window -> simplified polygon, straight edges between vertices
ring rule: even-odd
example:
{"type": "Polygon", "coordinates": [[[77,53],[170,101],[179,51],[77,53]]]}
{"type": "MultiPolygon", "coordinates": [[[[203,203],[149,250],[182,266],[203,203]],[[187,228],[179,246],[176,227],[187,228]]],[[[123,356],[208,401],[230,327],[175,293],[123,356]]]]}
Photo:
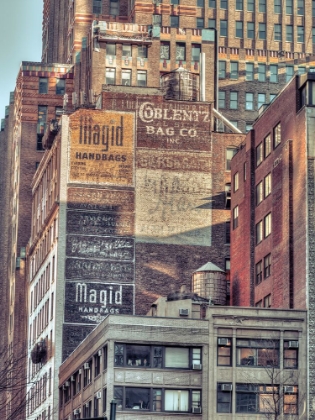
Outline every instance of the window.
{"type": "Polygon", "coordinates": [[[220,36],[225,37],[227,37],[227,20],[220,20],[220,36]]]}
{"type": "Polygon", "coordinates": [[[123,44],[122,45],[122,57],[130,57],[132,56],[132,52],[131,45],[123,44]]]}
{"type": "Polygon", "coordinates": [[[264,217],[264,236],[265,238],[269,236],[271,233],[271,212],[264,217]]]}
{"type": "Polygon", "coordinates": [[[274,13],[279,14],[281,14],[281,0],[274,0],[274,13]]]}
{"type": "Polygon", "coordinates": [[[226,75],[226,62],[224,61],[219,61],[219,78],[221,79],[225,79],[226,75]]]}
{"type": "Polygon", "coordinates": [[[106,68],[106,84],[110,85],[114,85],[115,84],[115,80],[116,76],[115,69],[113,68],[106,68]]]}
{"type": "Polygon", "coordinates": [[[230,92],[230,109],[237,109],[238,107],[238,92],[230,92]]]}
{"type": "Polygon", "coordinates": [[[234,175],[234,192],[236,192],[239,188],[239,172],[236,172],[234,175]]]}
{"type": "Polygon", "coordinates": [[[291,15],[293,14],[293,0],[286,0],[286,14],[291,15]]]}
{"type": "Polygon", "coordinates": [[[226,238],[225,242],[226,244],[230,244],[230,221],[226,221],[228,222],[225,222],[225,238],[226,238]]]}
{"type": "Polygon", "coordinates": [[[162,15],[160,14],[153,14],[152,16],[152,20],[153,26],[156,26],[161,27],[162,21],[162,15]]]}
{"type": "Polygon", "coordinates": [[[36,149],[37,151],[41,151],[43,150],[42,139],[45,132],[47,119],[47,106],[38,106],[38,110],[37,129],[37,144],[36,149]]]}
{"type": "Polygon", "coordinates": [[[250,131],[252,128],[252,124],[246,123],[246,128],[245,126],[246,133],[250,131]]]}
{"type": "Polygon", "coordinates": [[[265,198],[271,194],[271,173],[269,173],[264,179],[264,198],[265,198]]]}
{"type": "Polygon", "coordinates": [[[174,28],[174,27],[177,28],[179,27],[179,16],[173,15],[171,15],[170,18],[170,26],[174,28]]]}
{"type": "Polygon", "coordinates": [[[101,14],[102,12],[102,0],[93,0],[93,14],[101,14]]]}
{"type": "Polygon", "coordinates": [[[225,194],[226,200],[225,207],[226,209],[230,209],[231,208],[230,204],[231,206],[231,183],[226,183],[225,186],[225,194]]]}
{"type": "Polygon", "coordinates": [[[234,206],[233,213],[233,229],[236,229],[238,226],[239,212],[239,208],[237,205],[235,208],[234,206]]]}
{"type": "Polygon", "coordinates": [[[57,77],[56,82],[56,94],[60,95],[64,95],[65,93],[65,79],[58,79],[57,77]]]}
{"type": "Polygon", "coordinates": [[[116,44],[114,44],[106,43],[106,55],[112,56],[116,56],[116,44]]]}
{"type": "Polygon", "coordinates": [[[219,91],[219,107],[220,109],[225,108],[225,103],[226,95],[225,91],[219,91]]]}
{"type": "Polygon", "coordinates": [[[268,103],[270,103],[274,100],[277,95],[278,94],[270,94],[270,102],[268,103]]]}
{"type": "Polygon", "coordinates": [[[122,85],[129,86],[131,85],[131,70],[127,69],[122,69],[122,85]]]}
{"type": "Polygon", "coordinates": [[[208,28],[215,29],[216,27],[216,20],[214,19],[208,19],[208,28]]]}
{"type": "Polygon", "coordinates": [[[200,60],[201,49],[201,45],[199,44],[192,44],[192,61],[197,62],[201,61],[200,60]]]}
{"type": "Polygon", "coordinates": [[[279,399],[278,392],[279,394],[279,387],[274,385],[236,384],[236,413],[265,413],[270,414],[271,411],[279,399]]]}
{"type": "Polygon", "coordinates": [[[220,337],[219,339],[218,337],[217,348],[217,365],[220,366],[231,366],[232,364],[232,339],[230,338],[220,337]]]}
{"type": "Polygon", "coordinates": [[[245,93],[245,109],[248,110],[253,110],[254,108],[254,94],[252,93],[245,93]]]}
{"type": "Polygon", "coordinates": [[[122,344],[115,343],[115,367],[123,366],[139,368],[147,367],[160,368],[189,369],[193,368],[193,364],[201,364],[201,348],[177,347],[149,346],[150,345],[122,344]]]}
{"type": "Polygon", "coordinates": [[[170,4],[177,5],[179,4],[179,0],[171,0],[170,3],[170,4]]]}
{"type": "Polygon", "coordinates": [[[100,373],[101,356],[98,353],[94,355],[94,377],[98,376],[100,373]]]}
{"type": "Polygon", "coordinates": [[[264,141],[264,157],[266,158],[271,152],[271,137],[269,133],[265,138],[264,141]]]}
{"type": "MultiPolygon", "coordinates": [[[[293,26],[291,25],[286,25],[286,41],[289,42],[293,42],[293,26]]],[[[291,65],[290,67],[292,67],[291,65]]]]}
{"type": "Polygon", "coordinates": [[[204,18],[197,18],[196,21],[196,27],[200,29],[204,28],[205,27],[204,22],[204,18]]]}
{"type": "Polygon", "coordinates": [[[220,413],[231,413],[232,411],[232,383],[218,383],[217,386],[217,412],[220,413]]]}
{"type": "Polygon", "coordinates": [[[170,58],[170,43],[165,41],[161,41],[160,46],[160,59],[167,60],[171,59],[170,58]]]}
{"type": "Polygon", "coordinates": [[[284,414],[298,414],[298,387],[296,386],[292,386],[294,387],[288,386],[289,387],[284,386],[284,397],[283,406],[284,414]]]}
{"type": "Polygon", "coordinates": [[[216,8],[216,0],[209,0],[209,8],[216,8]]]}
{"type": "Polygon", "coordinates": [[[243,10],[243,0],[236,0],[236,10],[243,10]]]}
{"type": "Polygon", "coordinates": [[[236,362],[237,366],[242,366],[246,367],[250,366],[263,367],[279,367],[279,340],[257,339],[237,339],[236,344],[236,362]]]}
{"type": "Polygon", "coordinates": [[[146,45],[138,45],[137,56],[137,57],[142,58],[147,58],[148,56],[148,49],[146,45]]]}
{"type": "Polygon", "coordinates": [[[282,37],[282,25],[280,24],[275,24],[274,27],[274,40],[277,41],[281,41],[282,37]]]}
{"type": "Polygon", "coordinates": [[[91,383],[91,376],[92,360],[90,360],[90,361],[84,364],[84,370],[83,368],[84,375],[83,386],[85,387],[89,384],[91,383]]]}
{"type": "Polygon", "coordinates": [[[110,15],[115,16],[119,15],[119,0],[110,0],[110,15]]]}
{"type": "Polygon", "coordinates": [[[252,81],[254,78],[254,64],[252,63],[246,63],[246,80],[248,81],[252,81]]]}
{"type": "Polygon", "coordinates": [[[255,35],[254,30],[254,22],[247,22],[247,38],[250,39],[254,39],[255,35]]]}
{"type": "Polygon", "coordinates": [[[137,86],[147,87],[147,73],[146,71],[142,71],[138,70],[137,73],[137,86]]]}
{"type": "Polygon", "coordinates": [[[268,295],[264,297],[263,302],[263,307],[268,308],[272,307],[271,306],[271,294],[268,294],[268,295]]]}
{"type": "Polygon", "coordinates": [[[259,12],[265,13],[266,11],[266,0],[259,0],[259,12]]]}
{"type": "Polygon", "coordinates": [[[130,387],[114,386],[114,398],[117,402],[117,410],[128,410],[132,409],[152,411],[188,412],[191,411],[191,407],[201,407],[201,390],[177,389],[167,389],[130,387]]]}
{"type": "Polygon", "coordinates": [[[278,123],[274,128],[273,132],[274,140],[274,148],[276,148],[281,142],[281,123],[278,123]]]}
{"type": "Polygon", "coordinates": [[[99,415],[100,411],[100,407],[101,399],[96,396],[94,398],[94,416],[96,419],[99,415]]]}
{"type": "Polygon", "coordinates": [[[204,5],[204,0],[197,0],[197,7],[202,7],[203,9],[204,5]]]}
{"type": "Polygon", "coordinates": [[[264,40],[266,39],[266,24],[264,23],[259,23],[259,39],[264,40]]]}
{"type": "Polygon", "coordinates": [[[185,43],[176,43],[176,60],[179,61],[185,61],[186,59],[186,47],[185,43]]]}
{"type": "Polygon", "coordinates": [[[260,284],[262,281],[262,261],[259,261],[256,265],[256,285],[260,284]]]}
{"type": "Polygon", "coordinates": [[[260,243],[262,241],[263,237],[263,222],[261,221],[256,224],[256,245],[260,243]]]}
{"type": "Polygon", "coordinates": [[[270,82],[274,83],[278,83],[278,65],[270,65],[270,82]]]}
{"type": "Polygon", "coordinates": [[[289,82],[294,75],[294,66],[286,66],[286,82],[289,82]]]}
{"type": "Polygon", "coordinates": [[[107,388],[103,388],[103,412],[106,412],[107,408],[107,388]]]}
{"type": "Polygon", "coordinates": [[[226,170],[231,170],[231,160],[235,154],[236,154],[237,150],[236,148],[227,148],[226,151],[226,170]]]}
{"type": "Polygon", "coordinates": [[[223,9],[227,9],[228,7],[228,0],[220,0],[220,8],[223,9]]]}
{"type": "Polygon", "coordinates": [[[39,93],[42,94],[47,94],[48,92],[48,78],[41,78],[43,77],[39,78],[39,93]]]}
{"type": "Polygon", "coordinates": [[[297,42],[304,43],[304,27],[302,26],[298,26],[297,29],[297,42]]]}
{"type": "Polygon", "coordinates": [[[262,307],[262,300],[259,300],[259,301],[255,303],[255,307],[262,307]]]}
{"type": "Polygon", "coordinates": [[[271,273],[271,254],[268,254],[268,255],[264,257],[264,277],[265,279],[269,277],[270,277],[271,273]]]}
{"type": "Polygon", "coordinates": [[[304,0],[297,0],[297,15],[302,15],[303,17],[304,13],[304,0]]]}
{"type": "Polygon", "coordinates": [[[283,367],[287,369],[297,369],[298,367],[298,347],[299,341],[295,341],[291,340],[293,341],[284,341],[284,354],[283,359],[284,365],[283,367]]]}
{"type": "Polygon", "coordinates": [[[231,62],[230,65],[230,79],[238,79],[238,62],[231,62]]]}
{"type": "Polygon", "coordinates": [[[263,105],[266,103],[266,94],[262,93],[258,93],[258,109],[263,105]]]}
{"type": "Polygon", "coordinates": [[[81,374],[77,371],[74,376],[75,382],[74,380],[74,384],[75,390],[73,394],[75,395],[81,391],[81,374]]]}
{"type": "Polygon", "coordinates": [[[253,12],[254,10],[255,12],[255,0],[247,0],[247,11],[253,12]]]}
{"type": "Polygon", "coordinates": [[[259,63],[258,66],[258,81],[263,82],[267,81],[266,80],[266,65],[261,63],[259,63]]]}
{"type": "Polygon", "coordinates": [[[90,402],[84,404],[83,407],[83,417],[86,418],[90,418],[92,414],[92,401],[88,401],[90,402]]]}
{"type": "Polygon", "coordinates": [[[256,185],[256,206],[260,204],[263,200],[263,183],[262,181],[260,182],[256,185]]]}
{"type": "Polygon", "coordinates": [[[298,66],[298,75],[302,75],[306,73],[306,67],[302,66],[298,66]]]}
{"type": "Polygon", "coordinates": [[[236,21],[236,29],[235,36],[238,38],[242,38],[243,36],[243,22],[241,21],[236,21]]]}

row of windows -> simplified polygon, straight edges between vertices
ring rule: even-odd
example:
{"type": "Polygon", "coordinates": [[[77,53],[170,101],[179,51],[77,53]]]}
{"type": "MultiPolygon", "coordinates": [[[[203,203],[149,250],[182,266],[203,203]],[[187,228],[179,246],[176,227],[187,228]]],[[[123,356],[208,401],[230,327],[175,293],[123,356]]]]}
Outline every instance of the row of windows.
{"type": "MultiPolygon", "coordinates": [[[[109,3],[109,14],[113,16],[115,16],[119,15],[119,0],[110,0],[109,3]]],[[[93,0],[93,4],[92,9],[93,14],[99,15],[102,14],[102,0],[93,0]]]]}
{"type": "MultiPolygon", "coordinates": [[[[236,339],[236,367],[267,367],[280,368],[280,340],[256,339],[236,339]]],[[[286,369],[298,369],[298,341],[287,340],[283,342],[283,367],[286,369]]],[[[217,353],[217,366],[232,366],[232,354],[233,342],[232,338],[218,338],[217,353]]]]}
{"type": "Polygon", "coordinates": [[[256,245],[262,242],[262,240],[266,238],[270,235],[272,230],[271,221],[271,213],[268,213],[263,219],[256,224],[256,245]]]}
{"type": "MultiPolygon", "coordinates": [[[[29,415],[40,405],[47,399],[47,396],[51,395],[51,380],[52,382],[51,373],[51,368],[49,374],[46,372],[41,379],[36,382],[30,390],[27,395],[27,411],[29,415]]],[[[50,407],[48,407],[48,415],[48,419],[50,419],[50,407]]],[[[47,417],[42,417],[46,419],[47,417]]]]}
{"type": "Polygon", "coordinates": [[[271,274],[271,255],[270,253],[264,257],[262,261],[261,259],[256,265],[256,285],[260,284],[261,283],[263,279],[267,279],[271,274]]]}
{"type": "MultiPolygon", "coordinates": [[[[106,84],[110,85],[114,85],[117,84],[116,77],[116,69],[114,68],[106,68],[106,84]]],[[[131,70],[127,69],[122,69],[121,73],[122,77],[121,84],[128,86],[130,86],[132,81],[132,74],[131,70]]],[[[145,71],[137,71],[137,86],[146,87],[147,85],[147,72],[145,71]]]]}
{"type": "Polygon", "coordinates": [[[49,311],[50,313],[50,319],[53,319],[54,313],[54,293],[51,294],[51,299],[48,298],[43,304],[37,315],[35,317],[30,325],[29,330],[29,344],[31,347],[31,343],[35,343],[36,339],[40,336],[44,329],[48,326],[49,322],[49,311]]]}
{"type": "MultiPolygon", "coordinates": [[[[235,0],[235,10],[244,10],[244,6],[245,2],[247,11],[251,12],[255,12],[255,0],[247,0],[246,2],[243,0],[235,0]]],[[[209,0],[209,8],[217,8],[218,6],[222,9],[228,9],[229,7],[228,0],[209,0]]],[[[296,11],[297,15],[303,16],[305,12],[304,0],[297,0],[296,7],[296,11]]],[[[289,15],[293,14],[294,7],[293,6],[293,0],[285,0],[285,13],[289,15]]],[[[282,14],[282,0],[274,0],[273,12],[277,14],[282,14]]],[[[266,13],[267,9],[267,0],[258,0],[258,11],[262,13],[266,13]]],[[[315,15],[315,11],[314,0],[312,1],[313,9],[312,7],[313,13],[313,18],[315,15]]]]}
{"type": "MultiPolygon", "coordinates": [[[[219,90],[219,109],[223,109],[226,108],[227,101],[228,99],[228,109],[235,110],[239,109],[239,92],[235,91],[229,91],[229,99],[227,96],[227,91],[223,91],[219,90]]],[[[263,105],[267,103],[266,93],[258,93],[256,99],[254,93],[250,92],[245,92],[245,110],[253,111],[260,108],[263,105]]],[[[275,95],[270,94],[270,103],[274,99],[275,95]]]]}
{"type": "MultiPolygon", "coordinates": [[[[264,385],[252,383],[236,383],[235,388],[235,402],[236,404],[235,413],[257,413],[266,414],[266,419],[280,414],[280,402],[283,404],[283,413],[295,415],[298,414],[298,386],[280,386],[276,384],[264,385]]],[[[232,383],[217,383],[217,413],[232,413],[232,397],[233,387],[232,383]]]]}
{"type": "Polygon", "coordinates": [[[271,138],[271,134],[269,134],[264,138],[263,142],[259,143],[257,147],[256,148],[256,166],[258,167],[263,161],[263,160],[269,156],[272,150],[272,143],[274,150],[281,142],[281,123],[278,123],[273,129],[273,143],[271,138]]]}
{"type": "MultiPolygon", "coordinates": [[[[65,93],[65,79],[63,79],[57,78],[56,80],[55,93],[59,95],[64,95],[65,93]]],[[[40,77],[39,80],[39,93],[42,94],[47,94],[48,92],[48,83],[49,79],[45,77],[40,77]]]]}

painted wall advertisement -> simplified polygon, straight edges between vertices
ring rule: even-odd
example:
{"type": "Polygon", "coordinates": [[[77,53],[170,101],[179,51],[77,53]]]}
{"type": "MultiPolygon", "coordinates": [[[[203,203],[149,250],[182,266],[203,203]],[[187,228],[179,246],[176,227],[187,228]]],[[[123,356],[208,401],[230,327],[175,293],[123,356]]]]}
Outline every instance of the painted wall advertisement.
{"type": "Polygon", "coordinates": [[[133,113],[115,112],[95,111],[82,109],[70,116],[70,136],[69,145],[70,149],[69,158],[69,181],[92,184],[105,184],[133,186],[134,137],[134,117],[133,113]]]}

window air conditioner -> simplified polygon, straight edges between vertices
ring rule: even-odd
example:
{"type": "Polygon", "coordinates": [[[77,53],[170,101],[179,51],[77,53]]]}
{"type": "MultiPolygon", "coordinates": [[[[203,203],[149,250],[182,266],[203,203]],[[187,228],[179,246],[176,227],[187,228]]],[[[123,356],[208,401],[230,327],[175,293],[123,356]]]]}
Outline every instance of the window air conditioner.
{"type": "Polygon", "coordinates": [[[218,344],[220,345],[224,345],[222,346],[227,345],[231,344],[230,343],[230,340],[227,338],[218,338],[218,344]]]}
{"type": "Polygon", "coordinates": [[[299,346],[299,342],[297,341],[289,341],[288,346],[290,348],[298,348],[299,346]]]}
{"type": "Polygon", "coordinates": [[[98,391],[96,394],[96,398],[99,399],[101,399],[102,395],[101,391],[98,391]]]}
{"type": "Polygon", "coordinates": [[[78,372],[79,374],[80,376],[82,374],[82,370],[80,368],[78,372]]]}
{"type": "Polygon", "coordinates": [[[202,411],[201,407],[192,407],[192,413],[199,414],[203,413],[202,412],[202,411]]]}
{"type": "Polygon", "coordinates": [[[70,379],[72,383],[73,382],[75,381],[75,378],[73,374],[70,379]]]}
{"type": "Polygon", "coordinates": [[[64,384],[65,387],[69,387],[70,386],[70,382],[68,381],[67,380],[64,384]]]}
{"type": "Polygon", "coordinates": [[[74,416],[75,415],[81,414],[80,413],[81,410],[79,409],[75,409],[73,412],[74,416]]]}
{"type": "Polygon", "coordinates": [[[85,406],[87,409],[89,407],[89,403],[86,403],[85,406]]]}
{"type": "Polygon", "coordinates": [[[85,370],[90,369],[90,367],[89,363],[84,363],[84,366],[83,366],[85,370]]]}
{"type": "Polygon", "coordinates": [[[179,309],[179,315],[182,316],[188,316],[189,314],[189,309],[179,309]]]}
{"type": "Polygon", "coordinates": [[[102,354],[102,350],[98,350],[98,356],[101,356],[102,354]]]}
{"type": "Polygon", "coordinates": [[[284,393],[293,393],[294,391],[294,387],[292,386],[284,386],[284,393]]]}
{"type": "Polygon", "coordinates": [[[232,384],[221,384],[221,391],[230,391],[228,392],[232,391],[232,384]]]}
{"type": "Polygon", "coordinates": [[[202,364],[198,363],[193,363],[193,370],[202,370],[202,364]]]}

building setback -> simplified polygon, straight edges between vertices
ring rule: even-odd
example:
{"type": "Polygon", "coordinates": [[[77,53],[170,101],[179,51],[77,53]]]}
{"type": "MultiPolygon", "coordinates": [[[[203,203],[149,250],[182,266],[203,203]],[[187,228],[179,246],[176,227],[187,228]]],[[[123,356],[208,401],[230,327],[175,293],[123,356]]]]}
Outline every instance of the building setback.
{"type": "MultiPolygon", "coordinates": [[[[314,206],[314,170],[313,166],[314,154],[313,135],[314,101],[312,91],[315,81],[312,73],[294,78],[283,90],[273,104],[266,108],[253,126],[253,130],[247,135],[246,140],[232,161],[232,181],[231,284],[232,301],[235,305],[280,308],[308,309],[308,348],[312,349],[314,345],[313,332],[314,306],[313,298],[314,278],[313,268],[314,206]]],[[[313,415],[314,386],[313,354],[311,350],[308,355],[310,419],[313,415]]]]}

